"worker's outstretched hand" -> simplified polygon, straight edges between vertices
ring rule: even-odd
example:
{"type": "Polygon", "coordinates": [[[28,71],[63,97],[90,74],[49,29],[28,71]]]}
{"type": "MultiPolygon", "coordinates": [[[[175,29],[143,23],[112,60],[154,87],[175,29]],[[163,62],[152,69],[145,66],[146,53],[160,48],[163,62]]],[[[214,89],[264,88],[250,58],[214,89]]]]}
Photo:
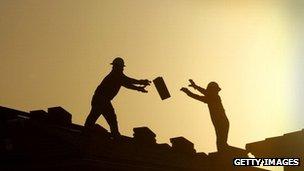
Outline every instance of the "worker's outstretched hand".
{"type": "Polygon", "coordinates": [[[138,86],[138,91],[145,93],[149,92],[145,89],[146,85],[145,86],[139,87],[138,86]]]}
{"type": "Polygon", "coordinates": [[[180,90],[186,93],[190,92],[188,91],[190,90],[185,87],[182,87],[180,90]]]}
{"type": "Polygon", "coordinates": [[[195,89],[196,89],[197,85],[195,83],[192,79],[189,79],[190,85],[187,86],[192,87],[195,89]]]}
{"type": "Polygon", "coordinates": [[[151,81],[147,79],[141,79],[143,80],[139,80],[141,85],[146,85],[144,86],[150,85],[151,81]]]}

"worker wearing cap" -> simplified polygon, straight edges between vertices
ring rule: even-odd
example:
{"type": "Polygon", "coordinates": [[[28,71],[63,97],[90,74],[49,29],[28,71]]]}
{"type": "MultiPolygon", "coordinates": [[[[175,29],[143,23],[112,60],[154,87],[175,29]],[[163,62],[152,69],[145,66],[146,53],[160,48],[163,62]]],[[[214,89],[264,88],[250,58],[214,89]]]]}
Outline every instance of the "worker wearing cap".
{"type": "Polygon", "coordinates": [[[189,79],[191,80],[189,80],[191,84],[188,86],[192,87],[197,90],[201,93],[203,94],[203,96],[192,93],[191,91],[184,87],[181,88],[181,91],[185,92],[188,96],[208,104],[208,106],[212,122],[215,128],[216,135],[217,139],[216,138],[217,147],[218,151],[222,151],[226,149],[227,149],[228,145],[227,143],[229,127],[229,122],[222,104],[221,99],[218,93],[221,89],[216,82],[210,82],[207,87],[207,89],[205,89],[195,84],[193,80],[189,79]]]}
{"type": "Polygon", "coordinates": [[[125,88],[136,90],[141,92],[146,93],[145,86],[150,85],[150,81],[146,79],[139,80],[132,78],[127,77],[123,72],[125,66],[122,58],[118,57],[113,60],[114,61],[110,64],[113,65],[112,70],[102,81],[95,91],[91,103],[91,110],[86,120],[85,125],[86,128],[92,128],[100,115],[102,114],[106,120],[110,127],[110,130],[113,137],[121,136],[120,135],[118,127],[117,118],[113,107],[111,101],[117,94],[122,86],[127,87],[125,88]]]}

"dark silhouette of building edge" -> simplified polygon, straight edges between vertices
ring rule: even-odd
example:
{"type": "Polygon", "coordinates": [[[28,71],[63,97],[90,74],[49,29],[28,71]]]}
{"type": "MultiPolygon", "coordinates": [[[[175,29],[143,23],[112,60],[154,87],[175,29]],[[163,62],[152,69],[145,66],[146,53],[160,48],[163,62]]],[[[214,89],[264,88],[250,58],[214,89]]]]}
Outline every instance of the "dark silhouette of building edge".
{"type": "Polygon", "coordinates": [[[266,138],[265,140],[246,144],[246,149],[252,153],[255,157],[264,158],[300,158],[300,162],[301,166],[299,167],[290,166],[288,167],[284,166],[284,171],[303,171],[304,169],[304,129],[302,129],[302,130],[285,134],[284,135],[270,138],[266,138]]]}
{"type": "MultiPolygon", "coordinates": [[[[156,134],[147,127],[139,127],[133,129],[134,133],[132,137],[123,136],[118,140],[111,137],[109,132],[99,125],[95,125],[93,129],[86,135],[82,135],[83,126],[72,123],[72,115],[61,107],[54,107],[50,108],[46,111],[42,110],[37,110],[26,112],[4,107],[0,107],[0,170],[95,170],[118,171],[195,171],[214,171],[237,170],[251,171],[265,170],[260,168],[250,167],[232,167],[232,159],[235,157],[246,157],[249,152],[257,156],[274,156],[281,154],[286,157],[294,157],[300,155],[303,159],[303,130],[298,132],[287,134],[281,137],[276,137],[260,142],[248,144],[246,153],[244,149],[233,148],[229,151],[223,152],[216,152],[207,154],[202,152],[196,152],[193,143],[183,137],[170,138],[171,145],[167,144],[158,144],[156,141],[156,134]],[[290,154],[285,153],[281,153],[281,147],[293,146],[285,149],[293,149],[290,154]],[[279,153],[272,153],[266,150],[270,147],[275,147],[274,151],[279,153]],[[272,143],[279,144],[273,146],[272,143]],[[302,139],[297,141],[294,139],[302,139]]],[[[302,168],[302,167],[294,167],[289,170],[302,168]]]]}

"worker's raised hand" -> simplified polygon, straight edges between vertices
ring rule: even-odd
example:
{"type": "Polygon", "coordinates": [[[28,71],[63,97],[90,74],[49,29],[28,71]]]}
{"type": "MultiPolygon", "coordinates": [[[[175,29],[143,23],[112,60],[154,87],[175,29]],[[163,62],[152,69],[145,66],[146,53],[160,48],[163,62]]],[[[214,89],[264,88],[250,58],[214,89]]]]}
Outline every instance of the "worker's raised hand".
{"type": "Polygon", "coordinates": [[[182,87],[180,90],[186,93],[190,91],[185,87],[182,87]]]}
{"type": "Polygon", "coordinates": [[[139,81],[141,85],[146,85],[144,86],[150,85],[151,81],[147,79],[141,79],[143,80],[139,80],[139,81]]]}
{"type": "Polygon", "coordinates": [[[196,88],[197,86],[193,80],[191,79],[189,79],[190,85],[187,86],[191,87],[196,88]]]}

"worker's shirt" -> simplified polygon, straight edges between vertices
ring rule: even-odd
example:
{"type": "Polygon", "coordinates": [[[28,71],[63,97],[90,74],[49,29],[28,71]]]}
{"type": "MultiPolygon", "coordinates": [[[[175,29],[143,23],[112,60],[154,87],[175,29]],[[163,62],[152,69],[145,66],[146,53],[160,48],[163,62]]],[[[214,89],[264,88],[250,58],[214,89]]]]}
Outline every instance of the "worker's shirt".
{"type": "Polygon", "coordinates": [[[102,97],[106,99],[111,100],[116,96],[122,86],[128,86],[128,85],[136,83],[137,80],[133,79],[128,77],[122,73],[113,72],[112,70],[106,77],[105,77],[95,91],[94,96],[102,97]]]}
{"type": "Polygon", "coordinates": [[[203,96],[202,101],[208,104],[209,111],[210,113],[213,124],[218,125],[227,124],[229,122],[227,116],[226,116],[224,108],[222,104],[221,99],[219,95],[205,95],[207,96],[203,96]]]}

